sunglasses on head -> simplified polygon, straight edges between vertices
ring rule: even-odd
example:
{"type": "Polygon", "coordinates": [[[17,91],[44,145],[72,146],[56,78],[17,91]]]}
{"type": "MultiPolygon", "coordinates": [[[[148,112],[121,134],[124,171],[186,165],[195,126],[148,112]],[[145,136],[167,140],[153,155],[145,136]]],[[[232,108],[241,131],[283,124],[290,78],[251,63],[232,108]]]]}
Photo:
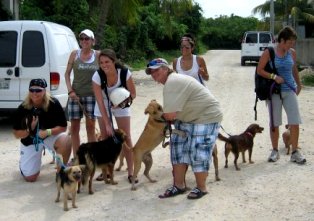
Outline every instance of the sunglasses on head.
{"type": "Polygon", "coordinates": [[[84,41],[89,41],[90,39],[90,37],[80,37],[79,40],[81,41],[86,40],[84,41]]]}
{"type": "Polygon", "coordinates": [[[39,93],[43,91],[45,89],[39,88],[29,88],[29,92],[34,93],[39,93]]]}
{"type": "Polygon", "coordinates": [[[180,46],[181,49],[186,48],[187,49],[191,49],[191,46],[183,45],[180,46]]]}
{"type": "Polygon", "coordinates": [[[160,64],[164,64],[164,61],[160,59],[155,59],[151,61],[147,64],[147,67],[156,66],[154,65],[160,64]]]}

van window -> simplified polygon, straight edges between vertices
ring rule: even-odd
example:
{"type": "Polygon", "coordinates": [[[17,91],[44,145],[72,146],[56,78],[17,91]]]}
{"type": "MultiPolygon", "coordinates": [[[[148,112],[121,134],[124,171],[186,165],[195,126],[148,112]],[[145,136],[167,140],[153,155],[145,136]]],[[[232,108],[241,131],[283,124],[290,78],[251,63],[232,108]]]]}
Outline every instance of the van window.
{"type": "Polygon", "coordinates": [[[0,67],[14,67],[16,63],[16,55],[17,43],[17,39],[18,33],[14,31],[1,31],[0,34],[0,67]]]}
{"type": "Polygon", "coordinates": [[[40,67],[44,65],[45,63],[45,54],[44,39],[42,33],[38,31],[25,31],[23,36],[22,57],[22,65],[25,67],[40,67]]]}
{"type": "Polygon", "coordinates": [[[260,33],[260,43],[270,43],[271,41],[271,39],[270,34],[264,33],[260,33]]]}
{"type": "Polygon", "coordinates": [[[248,35],[247,33],[246,39],[246,43],[257,43],[257,33],[249,33],[248,35]]]}

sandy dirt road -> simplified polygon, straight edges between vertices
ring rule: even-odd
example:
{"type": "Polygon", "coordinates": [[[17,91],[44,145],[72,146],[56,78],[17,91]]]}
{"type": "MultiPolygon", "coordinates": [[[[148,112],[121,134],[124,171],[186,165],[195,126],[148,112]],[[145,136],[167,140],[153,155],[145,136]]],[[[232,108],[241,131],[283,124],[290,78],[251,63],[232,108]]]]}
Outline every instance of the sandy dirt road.
{"type": "MultiPolygon", "coordinates": [[[[79,208],[64,212],[62,208],[62,203],[55,203],[56,189],[54,180],[55,174],[54,166],[49,164],[51,157],[49,153],[43,157],[43,166],[39,180],[35,183],[27,183],[20,177],[18,165],[19,153],[19,141],[14,138],[11,132],[11,125],[9,120],[0,120],[0,220],[18,221],[23,220],[39,220],[43,221],[58,220],[65,220],[152,221],[212,220],[289,220],[293,221],[314,220],[314,151],[313,147],[314,127],[314,88],[304,88],[299,96],[299,102],[301,109],[303,121],[300,132],[300,147],[307,159],[306,165],[300,166],[289,162],[290,157],[286,155],[284,145],[280,139],[280,160],[275,163],[268,163],[267,158],[270,153],[270,146],[267,111],[264,102],[258,102],[258,123],[265,127],[264,133],[256,136],[253,154],[254,164],[239,163],[241,170],[237,172],[231,162],[228,170],[224,168],[224,142],[218,141],[219,172],[222,180],[218,182],[214,181],[214,171],[211,167],[207,181],[209,194],[199,200],[193,201],[186,199],[186,195],[181,195],[174,198],[164,199],[159,199],[158,195],[164,192],[172,183],[171,167],[169,157],[169,149],[165,149],[160,146],[153,151],[154,164],[150,174],[159,181],[151,184],[143,175],[139,176],[138,191],[131,191],[125,169],[115,174],[118,185],[113,186],[95,181],[94,186],[96,191],[94,195],[88,195],[86,188],[78,197],[77,204],[79,208]]],[[[238,134],[245,130],[248,125],[254,122],[254,113],[253,109],[255,98],[253,91],[254,65],[240,67],[240,51],[233,51],[208,51],[204,56],[210,75],[210,81],[206,84],[220,102],[224,114],[223,127],[229,134],[238,134]]],[[[142,71],[133,72],[137,90],[137,97],[134,101],[132,108],[132,128],[133,142],[135,143],[144,127],[147,118],[144,114],[144,109],[151,99],[156,99],[162,103],[162,86],[157,84],[142,71]]],[[[195,187],[194,178],[190,169],[187,174],[187,183],[189,187],[195,187]]],[[[82,141],[86,141],[86,133],[82,124],[82,141]]],[[[233,161],[233,156],[229,155],[229,162],[233,161]]]]}

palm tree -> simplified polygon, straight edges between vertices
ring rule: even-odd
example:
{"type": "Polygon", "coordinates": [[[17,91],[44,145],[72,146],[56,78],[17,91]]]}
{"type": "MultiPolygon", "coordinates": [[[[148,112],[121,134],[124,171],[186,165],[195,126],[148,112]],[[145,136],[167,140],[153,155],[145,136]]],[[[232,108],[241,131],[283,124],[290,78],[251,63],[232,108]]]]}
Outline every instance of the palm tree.
{"type": "MultiPolygon", "coordinates": [[[[277,18],[280,19],[288,24],[289,16],[290,15],[294,22],[294,26],[296,26],[296,22],[303,21],[306,23],[314,24],[314,15],[313,0],[276,0],[275,2],[274,0],[274,5],[275,13],[277,18]]],[[[254,8],[252,11],[254,14],[258,13],[262,15],[264,18],[270,11],[270,2],[269,0],[265,2],[265,3],[254,8]]]]}
{"type": "Polygon", "coordinates": [[[95,33],[96,39],[101,42],[103,38],[106,24],[109,16],[114,23],[119,24],[119,22],[124,21],[131,23],[135,21],[138,18],[137,9],[140,5],[141,0],[87,0],[90,8],[90,16],[99,15],[96,22],[97,26],[95,33]]]}

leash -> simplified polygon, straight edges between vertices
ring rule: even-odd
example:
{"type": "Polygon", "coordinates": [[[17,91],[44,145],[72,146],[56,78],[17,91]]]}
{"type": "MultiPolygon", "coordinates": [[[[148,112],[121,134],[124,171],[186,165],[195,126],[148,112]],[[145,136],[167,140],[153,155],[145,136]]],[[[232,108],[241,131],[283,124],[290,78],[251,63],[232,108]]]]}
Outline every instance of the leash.
{"type": "Polygon", "coordinates": [[[48,153],[49,151],[55,160],[56,160],[58,166],[59,164],[63,170],[64,168],[65,170],[66,166],[63,162],[60,157],[55,154],[44,142],[44,139],[40,138],[39,135],[39,122],[38,120],[36,134],[34,138],[33,139],[33,144],[35,145],[35,149],[37,153],[39,150],[39,145],[42,144],[43,146],[44,154],[45,156],[45,151],[47,147],[48,151],[48,153]]]}
{"type": "Polygon", "coordinates": [[[220,127],[227,135],[232,136],[232,135],[227,132],[226,131],[221,124],[220,127]]]}

